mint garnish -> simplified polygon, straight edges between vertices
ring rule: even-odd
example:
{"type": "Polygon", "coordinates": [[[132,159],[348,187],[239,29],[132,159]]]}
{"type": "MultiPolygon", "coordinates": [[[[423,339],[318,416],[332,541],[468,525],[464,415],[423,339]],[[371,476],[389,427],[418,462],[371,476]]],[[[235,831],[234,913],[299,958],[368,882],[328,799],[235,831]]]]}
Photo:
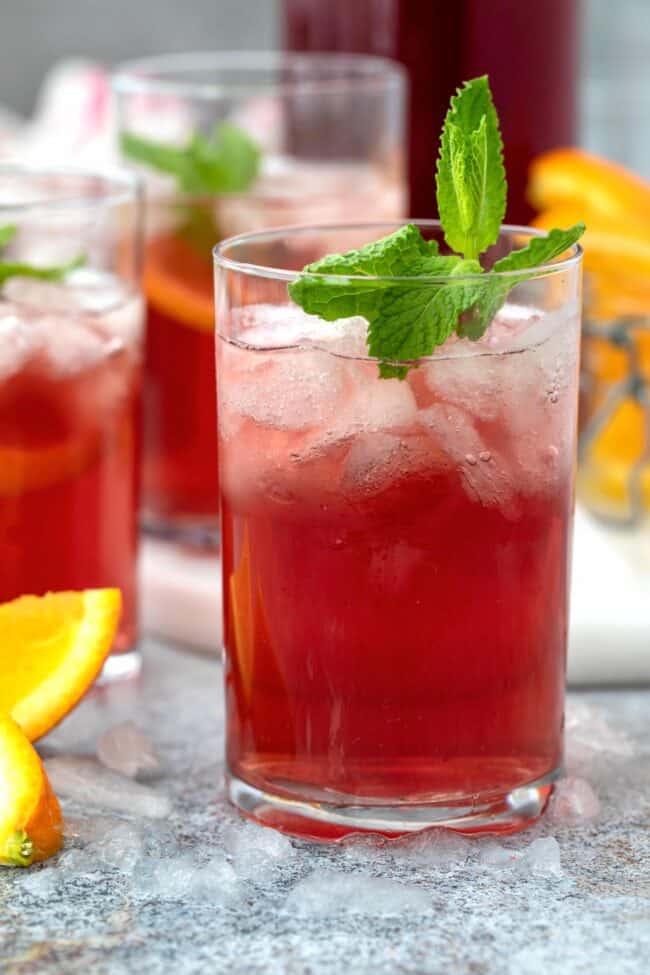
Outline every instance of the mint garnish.
{"type": "MultiPolygon", "coordinates": [[[[81,255],[66,264],[41,267],[34,266],[23,262],[15,262],[5,261],[0,258],[0,286],[8,279],[12,277],[25,277],[56,282],[60,281],[71,271],[85,264],[85,257],[81,255]]],[[[2,225],[0,229],[0,249],[4,248],[14,237],[18,228],[14,225],[2,225]]]]}
{"type": "Polygon", "coordinates": [[[447,246],[469,259],[475,259],[497,240],[506,207],[507,184],[503,160],[503,149],[497,114],[492,100],[487,75],[466,83],[451,100],[442,131],[436,178],[438,208],[447,246]]]}
{"type": "MultiPolygon", "coordinates": [[[[127,132],[120,136],[121,149],[124,155],[140,163],[173,176],[180,192],[196,196],[245,192],[258,175],[261,156],[260,149],[247,133],[230,123],[222,122],[214,127],[212,134],[208,137],[199,132],[192,136],[185,147],[180,148],[145,139],[127,132]]],[[[221,237],[212,212],[199,202],[183,207],[184,221],[180,232],[201,254],[209,254],[212,247],[221,237]]]]}
{"type": "Polygon", "coordinates": [[[244,131],[229,123],[217,124],[209,137],[196,132],[183,149],[148,140],[127,132],[121,135],[121,149],[126,156],[159,171],[165,172],[175,177],[180,191],[192,194],[210,194],[243,192],[248,189],[258,173],[261,154],[258,146],[244,131]]]}
{"type": "Polygon", "coordinates": [[[584,232],[584,223],[565,230],[552,230],[544,238],[533,238],[527,246],[497,261],[491,271],[485,271],[479,260],[481,254],[497,241],[506,206],[506,182],[498,120],[486,75],[466,82],[452,99],[443,128],[436,178],[438,207],[445,241],[455,254],[441,255],[435,241],[425,241],[416,225],[407,225],[387,237],[341,255],[330,255],[305,267],[297,280],[287,287],[291,298],[307,312],[329,321],[361,314],[368,322],[368,353],[379,360],[381,377],[403,379],[420,358],[428,356],[453,333],[472,340],[482,337],[513,286],[535,274],[532,269],[553,260],[576,242],[584,232]],[[523,274],[504,279],[492,272],[520,270],[523,274]],[[376,278],[402,278],[406,280],[380,280],[376,278]]]}

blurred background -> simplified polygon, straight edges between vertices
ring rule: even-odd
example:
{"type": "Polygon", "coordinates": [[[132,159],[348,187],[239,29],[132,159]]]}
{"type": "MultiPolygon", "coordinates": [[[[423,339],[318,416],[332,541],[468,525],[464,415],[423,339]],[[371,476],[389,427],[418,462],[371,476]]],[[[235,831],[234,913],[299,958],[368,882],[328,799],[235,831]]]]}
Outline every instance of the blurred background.
{"type": "MultiPolygon", "coordinates": [[[[21,116],[33,113],[43,77],[57,60],[73,58],[94,59],[107,63],[154,53],[200,49],[267,49],[281,46],[284,37],[283,0],[185,0],[181,8],[176,0],[88,0],[4,0],[0,6],[0,104],[21,116]]],[[[582,146],[624,163],[650,178],[650,126],[638,122],[650,116],[650,1],[646,0],[582,0],[579,5],[580,31],[579,135],[582,146]]],[[[538,0],[536,7],[543,11],[549,0],[538,0]]],[[[332,18],[332,4],[324,4],[332,18]]]]}

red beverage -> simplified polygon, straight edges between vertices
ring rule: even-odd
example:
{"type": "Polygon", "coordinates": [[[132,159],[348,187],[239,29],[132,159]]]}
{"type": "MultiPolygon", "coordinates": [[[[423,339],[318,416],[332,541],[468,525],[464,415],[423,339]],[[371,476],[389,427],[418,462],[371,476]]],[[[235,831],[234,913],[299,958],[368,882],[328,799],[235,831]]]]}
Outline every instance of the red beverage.
{"type": "Polygon", "coordinates": [[[298,832],[330,836],[365,828],[396,833],[437,823],[469,829],[518,829],[539,814],[562,761],[563,696],[567,621],[568,557],[572,514],[579,316],[576,284],[555,276],[529,285],[525,298],[506,306],[478,344],[451,340],[403,381],[378,379],[376,362],[366,360],[364,318],[328,324],[305,315],[277,294],[277,304],[249,304],[226,314],[227,296],[236,292],[236,274],[231,272],[218,304],[218,353],[227,709],[227,757],[233,801],[265,822],[298,832]]]}
{"type": "MultiPolygon", "coordinates": [[[[398,219],[406,212],[402,149],[403,73],[398,66],[379,58],[315,57],[209,52],[191,55],[170,55],[125,66],[115,78],[122,132],[176,148],[184,146],[198,133],[207,139],[224,120],[248,136],[259,150],[258,172],[244,191],[183,192],[170,175],[143,164],[147,185],[147,241],[145,245],[144,288],[147,299],[147,334],[144,385],[143,470],[143,506],[145,527],[159,534],[201,544],[218,543],[219,501],[215,404],[213,280],[212,248],[221,239],[254,229],[293,224],[312,224],[360,217],[370,212],[387,219],[398,219]]],[[[307,239],[293,256],[303,264],[318,256],[307,239]]]]}
{"type": "Polygon", "coordinates": [[[114,648],[118,652],[132,649],[136,638],[137,453],[140,375],[141,301],[111,276],[83,270],[75,273],[78,286],[10,279],[0,302],[0,525],[0,602],[25,594],[42,594],[48,591],[119,586],[123,597],[123,613],[114,648]]]}

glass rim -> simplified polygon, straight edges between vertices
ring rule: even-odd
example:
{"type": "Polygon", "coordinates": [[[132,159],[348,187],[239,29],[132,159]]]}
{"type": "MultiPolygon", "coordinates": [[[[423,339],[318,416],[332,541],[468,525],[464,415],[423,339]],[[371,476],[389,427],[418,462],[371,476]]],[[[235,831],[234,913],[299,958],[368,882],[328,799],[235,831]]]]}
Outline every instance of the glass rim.
{"type": "Polygon", "coordinates": [[[319,95],[345,92],[402,90],[406,83],[406,71],[400,63],[389,58],[375,55],[338,52],[233,51],[213,50],[162,54],[123,62],[114,66],[111,72],[111,86],[117,95],[168,93],[208,101],[216,101],[260,93],[285,96],[297,93],[319,95]],[[339,73],[330,78],[300,77],[286,81],[244,80],[245,73],[274,70],[281,66],[302,66],[340,68],[339,73]],[[241,80],[202,81],[174,78],[174,72],[199,72],[207,70],[230,72],[243,75],[241,80]],[[345,67],[363,68],[357,76],[345,76],[345,67]]]}
{"type": "MultiPolygon", "coordinates": [[[[342,230],[357,231],[385,228],[387,233],[410,224],[420,227],[441,229],[441,221],[433,219],[405,219],[401,221],[364,221],[328,223],[313,225],[291,225],[263,231],[242,233],[223,240],[212,249],[214,263],[218,268],[262,278],[293,283],[305,272],[260,265],[234,259],[225,255],[228,249],[241,244],[267,243],[285,236],[342,230]]],[[[417,281],[419,285],[463,282],[484,283],[495,278],[506,281],[521,277],[522,269],[507,271],[491,271],[489,280],[485,273],[450,275],[396,276],[384,275],[344,275],[345,279],[352,281],[410,283],[417,281]]],[[[524,269],[527,276],[542,277],[573,269],[579,266],[583,251],[582,247],[576,243],[570,249],[570,257],[524,269]]],[[[498,236],[507,233],[539,238],[547,235],[547,231],[522,225],[502,224],[498,236]]],[[[307,272],[311,278],[331,280],[335,276],[326,272],[307,272]]]]}
{"type": "Polygon", "coordinates": [[[77,187],[67,195],[64,190],[60,195],[36,195],[31,199],[13,202],[3,202],[0,194],[0,218],[9,215],[18,216],[44,210],[64,211],[82,207],[93,208],[108,208],[129,202],[138,203],[142,192],[142,180],[140,176],[124,168],[116,167],[80,167],[64,164],[46,165],[20,162],[15,160],[5,160],[0,163],[0,181],[5,177],[29,179],[40,179],[57,178],[75,180],[101,181],[106,186],[106,192],[99,195],[83,192],[77,187]]]}

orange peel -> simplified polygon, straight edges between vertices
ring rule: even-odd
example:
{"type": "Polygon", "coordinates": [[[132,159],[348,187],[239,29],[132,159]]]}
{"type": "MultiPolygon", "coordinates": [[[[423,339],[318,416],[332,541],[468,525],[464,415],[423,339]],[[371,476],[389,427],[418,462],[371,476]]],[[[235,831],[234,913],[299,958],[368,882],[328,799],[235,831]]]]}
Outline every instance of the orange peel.
{"type": "Polygon", "coordinates": [[[0,713],[0,863],[12,866],[25,867],[36,861],[44,860],[58,852],[63,842],[63,823],[60,807],[38,755],[18,725],[9,715],[0,713]]]}
{"type": "Polygon", "coordinates": [[[211,263],[182,238],[168,233],[152,239],[146,246],[143,280],[144,291],[151,306],[185,325],[203,332],[213,333],[214,328],[213,275],[211,263]]]}
{"type": "Polygon", "coordinates": [[[99,589],[76,592],[51,593],[41,597],[23,596],[0,606],[0,712],[10,713],[32,742],[45,734],[61,720],[78,702],[96,678],[112,646],[121,611],[121,595],[118,589],[99,589]]]}

